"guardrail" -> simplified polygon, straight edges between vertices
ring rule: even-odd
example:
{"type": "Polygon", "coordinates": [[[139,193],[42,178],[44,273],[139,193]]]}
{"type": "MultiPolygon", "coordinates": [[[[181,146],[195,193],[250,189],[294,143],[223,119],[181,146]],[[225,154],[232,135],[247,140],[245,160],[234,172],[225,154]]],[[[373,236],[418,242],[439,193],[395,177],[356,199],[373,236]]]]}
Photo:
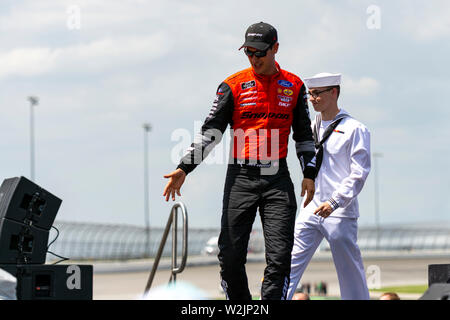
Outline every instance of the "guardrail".
{"type": "MultiPolygon", "coordinates": [[[[74,260],[108,260],[117,261],[150,258],[155,258],[165,228],[150,228],[150,249],[146,249],[146,239],[147,231],[145,227],[125,225],[109,225],[105,224],[56,221],[54,225],[60,230],[59,238],[49,247],[52,252],[74,260]]],[[[415,251],[424,250],[450,250],[450,227],[443,223],[439,226],[382,226],[379,232],[379,241],[377,245],[377,229],[373,227],[360,227],[358,233],[358,245],[362,251],[391,250],[415,251]]],[[[217,255],[217,245],[213,239],[221,233],[219,228],[191,228],[188,241],[189,255],[195,256],[204,254],[217,255]]],[[[264,244],[262,231],[257,229],[251,232],[249,247],[250,252],[264,252],[264,244]]],[[[162,257],[170,257],[172,253],[169,247],[163,249],[162,257]]],[[[328,250],[328,244],[325,240],[320,246],[320,250],[328,250]]],[[[56,232],[52,230],[48,241],[54,240],[56,232]]],[[[177,241],[177,250],[182,247],[181,237],[177,241]]],[[[57,259],[48,254],[48,260],[57,259]]]]}
{"type": "MultiPolygon", "coordinates": [[[[143,227],[127,225],[113,225],[94,223],[87,223],[58,221],[53,224],[59,231],[59,237],[51,246],[49,250],[59,255],[70,258],[72,260],[110,260],[117,261],[150,258],[155,258],[164,230],[160,227],[150,228],[149,232],[150,236],[150,245],[147,247],[147,229],[143,227]]],[[[188,240],[189,255],[201,255],[207,241],[213,237],[217,236],[219,232],[217,228],[196,228],[191,232],[192,236],[188,240]]],[[[163,250],[162,257],[170,257],[172,253],[168,246],[163,250]]],[[[51,230],[49,239],[49,243],[56,237],[56,230],[51,230]]],[[[178,248],[181,248],[181,238],[178,238],[178,248]]],[[[49,254],[47,260],[57,259],[49,254]]]]}

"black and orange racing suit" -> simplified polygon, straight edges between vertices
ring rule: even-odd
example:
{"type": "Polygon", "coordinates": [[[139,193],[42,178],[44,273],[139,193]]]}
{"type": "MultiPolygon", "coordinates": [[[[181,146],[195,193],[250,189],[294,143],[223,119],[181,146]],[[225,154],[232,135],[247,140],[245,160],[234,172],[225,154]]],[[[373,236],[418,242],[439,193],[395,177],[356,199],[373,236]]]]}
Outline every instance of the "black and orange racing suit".
{"type": "Polygon", "coordinates": [[[178,166],[188,174],[201,162],[219,141],[228,124],[231,124],[231,151],[224,191],[221,231],[219,238],[219,258],[221,269],[222,284],[228,299],[251,299],[245,268],[249,237],[258,208],[261,218],[265,240],[266,266],[261,292],[261,299],[285,299],[289,282],[291,252],[293,244],[294,225],[297,206],[294,189],[286,163],[288,140],[291,127],[304,177],[314,179],[316,170],[314,164],[315,149],[308,109],[305,86],[299,77],[280,68],[277,63],[278,72],[271,76],[262,76],[255,73],[251,67],[229,77],[218,87],[216,99],[211,110],[202,127],[201,131],[178,166]]]}

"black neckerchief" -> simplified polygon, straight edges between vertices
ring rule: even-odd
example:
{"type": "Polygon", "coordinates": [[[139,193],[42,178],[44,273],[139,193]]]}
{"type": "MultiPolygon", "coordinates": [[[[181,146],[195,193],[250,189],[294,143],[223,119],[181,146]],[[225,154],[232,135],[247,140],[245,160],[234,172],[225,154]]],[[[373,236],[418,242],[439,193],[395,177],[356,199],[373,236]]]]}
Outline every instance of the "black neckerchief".
{"type": "Polygon", "coordinates": [[[340,122],[344,118],[349,115],[343,114],[338,115],[336,119],[326,128],[321,141],[319,141],[319,131],[322,119],[321,118],[321,114],[317,114],[315,120],[315,125],[313,131],[313,135],[315,142],[315,147],[317,151],[316,154],[316,176],[320,169],[323,159],[323,145],[340,122]]]}

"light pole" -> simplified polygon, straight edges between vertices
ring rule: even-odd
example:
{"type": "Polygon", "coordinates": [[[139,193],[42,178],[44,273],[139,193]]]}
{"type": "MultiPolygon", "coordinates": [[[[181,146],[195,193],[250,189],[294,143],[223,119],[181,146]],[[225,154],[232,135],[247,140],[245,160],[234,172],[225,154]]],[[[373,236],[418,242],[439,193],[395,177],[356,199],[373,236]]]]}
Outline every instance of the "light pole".
{"type": "Polygon", "coordinates": [[[30,96],[29,95],[28,100],[30,103],[30,177],[33,182],[35,179],[35,157],[34,152],[35,154],[34,137],[34,106],[38,105],[39,101],[39,98],[34,96],[30,96]]]}
{"type": "Polygon", "coordinates": [[[376,235],[376,247],[377,251],[379,249],[380,235],[380,226],[379,205],[379,193],[378,172],[378,163],[377,158],[382,158],[384,154],[375,152],[372,154],[374,161],[374,173],[375,187],[374,191],[375,197],[374,196],[375,204],[375,213],[376,235]]]}
{"type": "Polygon", "coordinates": [[[150,232],[149,209],[149,180],[148,157],[148,135],[152,128],[149,123],[143,123],[144,133],[144,214],[146,233],[146,251],[144,257],[148,257],[150,250],[150,232]]]}

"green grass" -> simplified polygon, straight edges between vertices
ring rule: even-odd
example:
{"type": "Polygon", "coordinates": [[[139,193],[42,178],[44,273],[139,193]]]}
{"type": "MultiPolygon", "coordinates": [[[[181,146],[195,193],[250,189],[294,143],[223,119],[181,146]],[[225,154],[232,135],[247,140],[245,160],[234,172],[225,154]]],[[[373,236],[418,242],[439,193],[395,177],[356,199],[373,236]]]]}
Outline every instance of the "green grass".
{"type": "Polygon", "coordinates": [[[379,289],[372,289],[369,291],[378,292],[389,292],[404,293],[421,294],[425,292],[428,288],[428,285],[408,285],[406,286],[401,286],[383,287],[379,289]]]}
{"type": "Polygon", "coordinates": [[[340,300],[340,297],[328,296],[310,296],[310,299],[313,300],[340,300]]]}

